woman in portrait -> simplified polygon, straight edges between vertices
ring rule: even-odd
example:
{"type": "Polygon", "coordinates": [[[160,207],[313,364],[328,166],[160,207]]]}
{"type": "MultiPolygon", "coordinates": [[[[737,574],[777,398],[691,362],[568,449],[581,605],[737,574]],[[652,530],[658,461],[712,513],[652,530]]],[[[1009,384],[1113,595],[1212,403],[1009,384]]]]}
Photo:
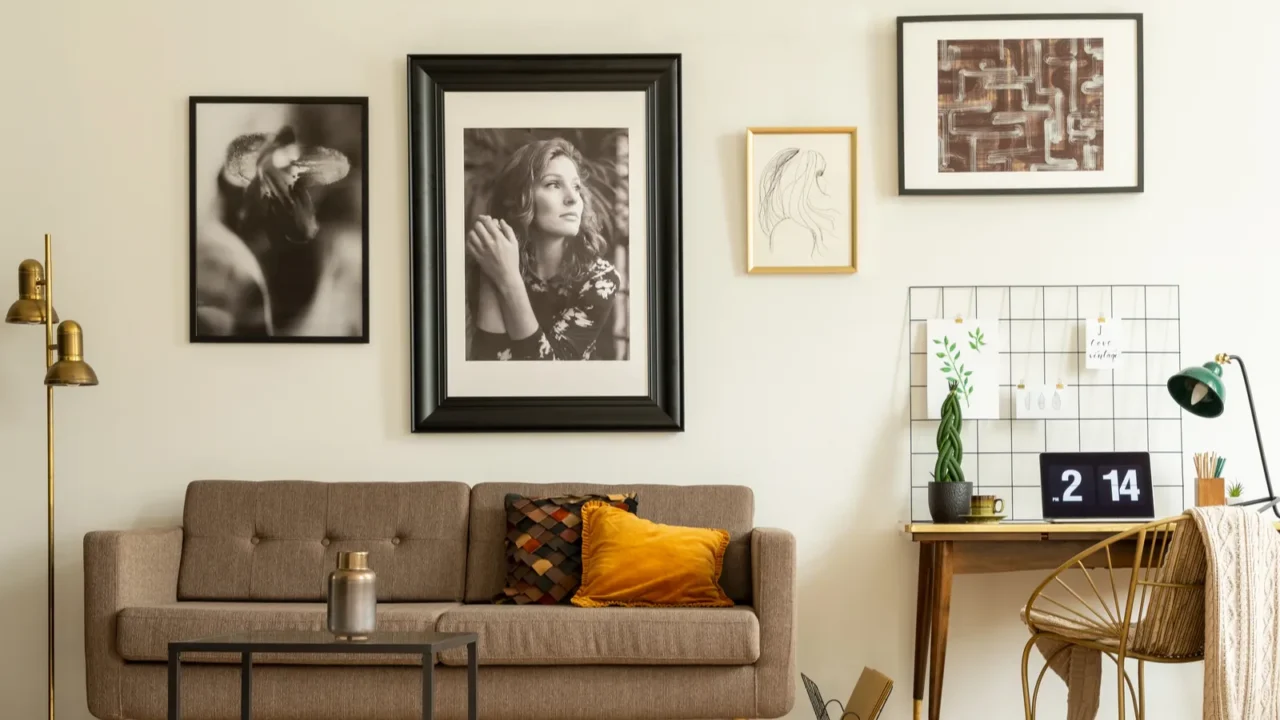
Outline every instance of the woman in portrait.
{"type": "Polygon", "coordinates": [[[758,219],[761,227],[768,236],[771,251],[780,246],[799,245],[808,249],[811,257],[823,255],[827,248],[827,237],[834,232],[835,226],[829,197],[824,186],[825,158],[816,151],[788,148],[776,154],[763,169],[760,184],[758,219]]]}
{"type": "Polygon", "coordinates": [[[481,214],[467,231],[466,252],[482,272],[473,307],[474,332],[468,358],[474,360],[590,360],[596,351],[597,341],[610,316],[621,278],[604,256],[608,247],[586,182],[583,159],[576,148],[563,138],[530,141],[512,154],[493,181],[487,214],[481,214]]]}

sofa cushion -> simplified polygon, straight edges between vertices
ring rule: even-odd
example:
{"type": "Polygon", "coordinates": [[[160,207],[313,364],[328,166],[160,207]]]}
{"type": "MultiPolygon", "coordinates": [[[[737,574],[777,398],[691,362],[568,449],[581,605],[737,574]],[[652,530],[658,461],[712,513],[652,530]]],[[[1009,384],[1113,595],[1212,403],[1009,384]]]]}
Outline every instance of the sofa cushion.
{"type": "MultiPolygon", "coordinates": [[[[326,607],[325,603],[207,602],[193,601],[121,609],[117,617],[117,651],[123,659],[130,661],[166,662],[169,641],[196,639],[247,631],[290,630],[323,630],[326,622],[326,607]]],[[[456,603],[393,603],[379,605],[377,609],[377,630],[389,632],[419,632],[434,631],[439,617],[456,603]]],[[[420,656],[392,654],[268,654],[254,654],[254,663],[303,664],[420,664],[420,656]]],[[[239,662],[239,655],[234,653],[191,653],[191,662],[239,662]]]]}
{"type": "Polygon", "coordinates": [[[571,600],[574,605],[587,608],[621,607],[730,607],[734,605],[718,584],[729,535],[724,529],[693,528],[660,524],[633,515],[594,500],[583,507],[582,552],[583,575],[580,588],[571,600]]]}
{"type": "Polygon", "coordinates": [[[184,539],[178,586],[178,600],[229,600],[324,601],[327,574],[335,568],[338,551],[368,551],[370,566],[377,574],[378,600],[400,602],[459,601],[464,590],[469,490],[465,484],[438,482],[327,483],[303,481],[205,481],[189,483],[184,511],[184,539]]]}
{"type": "Polygon", "coordinates": [[[582,575],[582,505],[594,501],[607,502],[627,513],[636,513],[637,498],[633,495],[614,495],[564,496],[549,498],[529,498],[516,494],[508,494],[505,499],[506,517],[505,549],[507,568],[506,586],[494,602],[512,602],[516,604],[548,604],[567,603],[580,586],[582,575]]]}
{"type": "MultiPolygon", "coordinates": [[[[750,665],[759,658],[759,624],[752,608],[744,606],[729,608],[629,608],[587,609],[561,605],[463,605],[448,609],[436,625],[440,632],[479,632],[479,665],[750,665]]],[[[442,652],[441,661],[444,665],[463,666],[467,663],[465,648],[442,652]]]]}
{"type": "Polygon", "coordinates": [[[505,547],[506,517],[504,499],[509,492],[529,497],[544,496],[603,494],[636,494],[638,502],[637,516],[663,524],[724,529],[730,532],[731,540],[725,555],[720,583],[728,597],[738,603],[749,604],[751,583],[750,537],[753,526],[753,494],[749,487],[728,485],[700,485],[684,486],[649,484],[616,485],[581,483],[480,483],[471,489],[470,514],[470,541],[467,555],[466,602],[488,602],[503,590],[505,577],[505,547]]]}

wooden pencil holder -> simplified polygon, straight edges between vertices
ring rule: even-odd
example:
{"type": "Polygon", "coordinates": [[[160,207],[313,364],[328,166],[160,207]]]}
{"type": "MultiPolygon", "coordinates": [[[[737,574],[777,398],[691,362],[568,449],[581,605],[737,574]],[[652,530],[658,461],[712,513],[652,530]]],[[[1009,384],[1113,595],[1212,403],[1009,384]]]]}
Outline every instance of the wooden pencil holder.
{"type": "Polygon", "coordinates": [[[1197,478],[1196,493],[1196,503],[1197,507],[1219,506],[1226,505],[1225,479],[1221,478],[1197,478]]]}

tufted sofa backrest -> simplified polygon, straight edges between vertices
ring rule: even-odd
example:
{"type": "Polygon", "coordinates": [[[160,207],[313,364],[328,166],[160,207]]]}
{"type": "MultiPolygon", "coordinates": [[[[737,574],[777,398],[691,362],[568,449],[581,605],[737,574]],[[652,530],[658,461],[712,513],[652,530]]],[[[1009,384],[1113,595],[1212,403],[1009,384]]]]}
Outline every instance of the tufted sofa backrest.
{"type": "Polygon", "coordinates": [[[188,484],[184,510],[184,536],[178,588],[179,600],[324,601],[327,574],[335,568],[338,551],[369,551],[371,568],[377,573],[378,600],[407,602],[456,601],[464,596],[468,531],[469,488],[465,483],[435,482],[326,483],[307,481],[241,481],[203,480],[188,484]]]}

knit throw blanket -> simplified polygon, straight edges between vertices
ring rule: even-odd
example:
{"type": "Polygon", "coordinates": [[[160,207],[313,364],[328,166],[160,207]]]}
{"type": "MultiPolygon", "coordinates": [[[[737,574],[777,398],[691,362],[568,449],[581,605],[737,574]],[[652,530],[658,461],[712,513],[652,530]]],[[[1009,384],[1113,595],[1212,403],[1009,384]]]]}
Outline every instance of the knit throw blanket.
{"type": "MultiPolygon", "coordinates": [[[[1203,717],[1207,720],[1280,720],[1280,532],[1259,513],[1245,508],[1209,507],[1188,510],[1198,533],[1183,525],[1186,537],[1176,539],[1174,545],[1182,550],[1169,553],[1169,580],[1184,583],[1198,576],[1204,578],[1204,680],[1203,717]]],[[[1098,712],[1102,662],[1100,652],[1072,645],[1063,651],[1063,642],[1047,638],[1037,641],[1037,647],[1068,686],[1068,720],[1093,720],[1098,712]]],[[[1175,602],[1152,603],[1133,636],[1133,646],[1151,651],[1185,645],[1189,635],[1198,643],[1198,628],[1192,629],[1186,622],[1186,610],[1175,602]]]]}

